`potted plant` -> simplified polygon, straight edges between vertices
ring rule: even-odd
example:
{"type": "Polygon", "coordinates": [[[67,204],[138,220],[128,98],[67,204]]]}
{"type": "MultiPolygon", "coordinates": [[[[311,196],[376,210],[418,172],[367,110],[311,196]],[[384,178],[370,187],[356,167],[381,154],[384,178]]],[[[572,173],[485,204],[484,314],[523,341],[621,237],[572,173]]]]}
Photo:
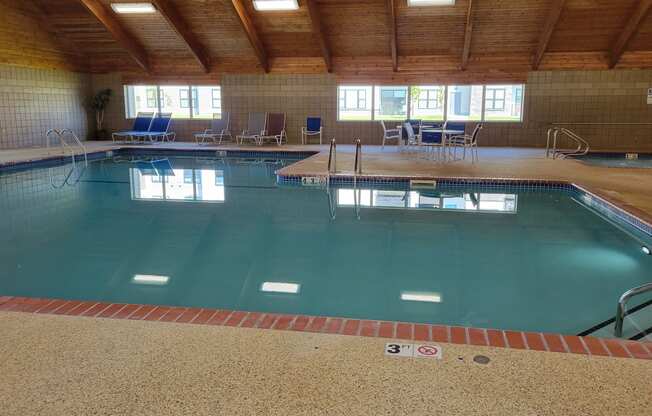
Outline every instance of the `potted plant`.
{"type": "Polygon", "coordinates": [[[104,118],[104,114],[105,110],[108,105],[112,91],[111,89],[105,89],[100,91],[95,95],[91,101],[91,109],[95,111],[96,125],[96,129],[95,138],[100,139],[104,139],[108,137],[108,133],[103,127],[104,118]]]}

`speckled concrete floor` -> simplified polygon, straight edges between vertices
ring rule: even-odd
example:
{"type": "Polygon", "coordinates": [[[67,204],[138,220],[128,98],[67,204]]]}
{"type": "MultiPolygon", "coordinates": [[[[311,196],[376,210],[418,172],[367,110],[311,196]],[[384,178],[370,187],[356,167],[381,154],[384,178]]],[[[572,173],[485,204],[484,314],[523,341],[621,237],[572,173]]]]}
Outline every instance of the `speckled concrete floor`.
{"type": "Polygon", "coordinates": [[[2,312],[0,318],[1,341],[0,346],[0,415],[285,415],[601,415],[644,415],[652,409],[652,361],[606,358],[443,344],[443,360],[384,357],[384,339],[264,330],[40,315],[2,312]],[[492,359],[488,365],[475,364],[472,359],[478,353],[492,359]]]}

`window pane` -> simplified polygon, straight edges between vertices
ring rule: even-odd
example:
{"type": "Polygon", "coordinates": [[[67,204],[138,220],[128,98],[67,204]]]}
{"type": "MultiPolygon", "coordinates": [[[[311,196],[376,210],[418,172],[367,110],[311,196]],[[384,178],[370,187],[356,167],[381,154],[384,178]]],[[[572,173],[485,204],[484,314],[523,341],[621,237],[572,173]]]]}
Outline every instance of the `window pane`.
{"type": "Polygon", "coordinates": [[[172,113],[173,118],[190,118],[190,106],[184,106],[187,104],[189,97],[182,101],[181,96],[188,97],[188,86],[160,86],[161,104],[161,112],[166,113],[172,113]]]}
{"type": "Polygon", "coordinates": [[[158,107],[156,103],[156,98],[157,90],[156,86],[142,86],[130,85],[125,87],[125,106],[127,118],[135,118],[138,112],[158,112],[158,107]]]}
{"type": "Polygon", "coordinates": [[[448,108],[447,119],[453,121],[477,121],[481,120],[483,86],[448,86],[448,108]]]}
{"type": "Polygon", "coordinates": [[[411,100],[411,118],[429,121],[443,121],[444,117],[444,102],[445,86],[410,86],[411,100]]]}
{"type": "Polygon", "coordinates": [[[338,89],[338,120],[371,120],[371,99],[372,86],[340,86],[338,89]]]}
{"type": "Polygon", "coordinates": [[[485,121],[522,121],[523,93],[524,85],[487,85],[485,95],[485,112],[484,117],[485,121]]]}
{"type": "Polygon", "coordinates": [[[213,119],[213,113],[221,115],[221,91],[219,86],[195,86],[192,88],[193,92],[193,118],[206,119],[213,119]]]}
{"type": "Polygon", "coordinates": [[[374,120],[403,120],[407,119],[407,94],[408,88],[404,86],[375,86],[374,107],[374,120]]]}

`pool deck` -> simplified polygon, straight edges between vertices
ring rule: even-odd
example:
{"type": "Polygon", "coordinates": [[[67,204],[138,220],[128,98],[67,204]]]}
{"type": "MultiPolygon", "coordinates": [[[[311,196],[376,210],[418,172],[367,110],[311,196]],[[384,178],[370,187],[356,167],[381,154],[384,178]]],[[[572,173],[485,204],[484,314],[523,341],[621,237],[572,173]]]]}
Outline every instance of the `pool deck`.
{"type": "MultiPolygon", "coordinates": [[[[652,406],[652,360],[642,360],[443,343],[443,360],[386,357],[383,352],[388,339],[304,332],[81,317],[0,311],[0,373],[4,379],[0,386],[1,414],[14,415],[51,414],[216,415],[265,414],[274,415],[426,415],[601,415],[648,414],[652,406]],[[474,355],[484,355],[492,360],[486,365],[473,363],[474,355]]],[[[646,218],[652,217],[651,170],[596,167],[572,160],[546,160],[542,149],[482,148],[479,163],[461,162],[438,164],[389,149],[363,148],[363,173],[368,175],[444,177],[514,178],[565,181],[579,184],[646,218]]],[[[284,175],[325,175],[328,155],[326,146],[283,146],[282,151],[305,150],[323,152],[281,170],[284,175]]],[[[52,149],[0,150],[0,164],[62,156],[52,149]]],[[[338,172],[352,174],[353,146],[338,146],[338,172]]],[[[104,151],[122,147],[105,142],[88,142],[88,151],[104,151]]],[[[178,143],[153,146],[160,148],[196,149],[191,143],[178,143]]],[[[261,148],[245,146],[247,150],[280,150],[275,145],[261,148]]],[[[200,146],[204,149],[234,149],[238,146],[200,146]]]]}

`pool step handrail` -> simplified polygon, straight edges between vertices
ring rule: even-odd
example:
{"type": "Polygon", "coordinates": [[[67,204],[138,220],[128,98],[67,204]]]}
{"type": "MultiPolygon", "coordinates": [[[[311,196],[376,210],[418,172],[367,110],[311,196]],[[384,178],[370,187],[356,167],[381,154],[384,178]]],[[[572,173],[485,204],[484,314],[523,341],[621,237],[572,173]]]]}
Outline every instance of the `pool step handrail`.
{"type": "Polygon", "coordinates": [[[633,288],[627,291],[621,295],[618,302],[617,309],[614,326],[614,336],[621,339],[623,332],[623,327],[624,319],[627,313],[625,309],[627,303],[631,298],[644,293],[652,292],[652,283],[649,283],[633,288]]]}
{"type": "Polygon", "coordinates": [[[70,129],[63,129],[60,133],[61,136],[63,141],[65,141],[66,134],[70,137],[72,138],[74,145],[76,145],[81,151],[84,157],[84,162],[86,166],[88,165],[87,150],[85,146],[75,133],[70,129]]]}
{"type": "Polygon", "coordinates": [[[330,142],[330,146],[328,160],[328,173],[335,173],[336,171],[336,139],[332,138],[330,142]]]}
{"type": "Polygon", "coordinates": [[[580,156],[588,154],[590,150],[590,143],[576,133],[568,129],[558,126],[554,126],[548,129],[547,133],[546,154],[546,158],[551,158],[555,159],[559,158],[563,159],[569,156],[580,156]],[[562,150],[557,148],[558,138],[560,134],[564,135],[576,143],[577,147],[573,150],[562,150]]]}
{"type": "Polygon", "coordinates": [[[362,173],[362,149],[361,140],[356,138],[355,143],[355,147],[356,145],[355,151],[354,170],[354,174],[357,175],[362,173]]]}

